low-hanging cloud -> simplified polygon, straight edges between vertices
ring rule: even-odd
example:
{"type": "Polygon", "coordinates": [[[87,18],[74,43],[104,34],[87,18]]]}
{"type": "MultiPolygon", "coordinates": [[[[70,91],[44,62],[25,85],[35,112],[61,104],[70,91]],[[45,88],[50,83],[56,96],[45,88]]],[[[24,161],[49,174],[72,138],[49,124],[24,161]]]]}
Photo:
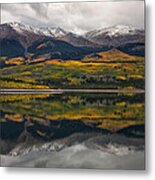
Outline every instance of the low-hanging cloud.
{"type": "Polygon", "coordinates": [[[132,25],[138,28],[144,28],[144,1],[115,1],[111,2],[85,2],[79,3],[73,2],[75,3],[41,3],[19,4],[5,4],[1,5],[2,10],[1,13],[1,23],[16,21],[39,27],[44,26],[50,26],[61,27],[69,31],[73,31],[77,33],[82,33],[98,28],[102,28],[120,24],[132,25]]]}

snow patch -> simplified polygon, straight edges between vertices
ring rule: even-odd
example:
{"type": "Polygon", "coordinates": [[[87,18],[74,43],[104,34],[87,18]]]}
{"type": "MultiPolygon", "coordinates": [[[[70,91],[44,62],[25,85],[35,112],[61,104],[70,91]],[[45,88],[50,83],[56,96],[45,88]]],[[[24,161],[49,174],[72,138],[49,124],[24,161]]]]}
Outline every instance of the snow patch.
{"type": "Polygon", "coordinates": [[[39,27],[41,28],[34,27],[20,23],[16,22],[12,22],[7,24],[10,26],[19,33],[28,32],[34,33],[36,34],[48,36],[53,37],[58,37],[63,36],[69,33],[69,32],[66,31],[59,27],[39,27]]]}
{"type": "Polygon", "coordinates": [[[138,31],[140,31],[135,28],[131,26],[123,25],[118,25],[111,27],[107,28],[103,28],[98,30],[91,31],[87,33],[86,32],[86,37],[89,38],[93,38],[97,36],[99,36],[103,34],[107,35],[108,36],[113,36],[128,35],[128,34],[132,35],[138,32],[138,31]]]}

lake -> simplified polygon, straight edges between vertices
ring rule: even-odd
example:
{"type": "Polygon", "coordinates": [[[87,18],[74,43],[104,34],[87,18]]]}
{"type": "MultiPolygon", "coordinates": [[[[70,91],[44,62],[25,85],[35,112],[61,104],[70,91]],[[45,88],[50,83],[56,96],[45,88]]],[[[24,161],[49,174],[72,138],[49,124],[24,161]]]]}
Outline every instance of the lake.
{"type": "Polygon", "coordinates": [[[23,94],[1,95],[0,98],[1,148],[1,166],[39,167],[86,168],[117,169],[144,169],[145,152],[144,150],[145,140],[144,103],[145,93],[139,93],[126,92],[122,93],[87,93],[67,92],[69,93],[49,94],[23,94]]]}

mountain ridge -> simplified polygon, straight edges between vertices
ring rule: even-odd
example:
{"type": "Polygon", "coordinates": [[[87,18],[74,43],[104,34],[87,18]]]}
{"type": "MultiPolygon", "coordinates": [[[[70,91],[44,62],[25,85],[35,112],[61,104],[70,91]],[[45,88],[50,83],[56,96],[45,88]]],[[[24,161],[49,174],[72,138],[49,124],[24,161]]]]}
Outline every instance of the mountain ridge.
{"type": "MultiPolygon", "coordinates": [[[[72,32],[67,31],[59,27],[44,27],[36,28],[31,26],[16,22],[6,23],[0,25],[0,37],[1,51],[0,56],[7,56],[12,57],[21,56],[26,57],[29,49],[33,49],[32,48],[36,42],[44,42],[45,38],[51,44],[55,43],[63,45],[55,52],[55,47],[53,50],[53,46],[48,46],[45,51],[47,55],[47,53],[56,53],[61,54],[67,58],[71,58],[76,59],[85,55],[93,52],[102,51],[114,48],[118,49],[128,54],[133,55],[144,56],[144,49],[145,45],[144,31],[129,26],[119,25],[108,28],[105,28],[101,30],[97,30],[92,32],[88,32],[83,35],[79,35],[72,32]],[[62,50],[67,47],[73,49],[73,51],[68,50],[62,50]],[[60,48],[65,54],[59,51],[60,48]],[[16,47],[13,45],[16,44],[16,47]]],[[[63,56],[59,58],[64,58],[63,56]]],[[[40,47],[42,46],[40,43],[40,47]]]]}
{"type": "Polygon", "coordinates": [[[85,37],[89,39],[91,35],[92,36],[100,35],[103,33],[107,33],[107,35],[112,36],[117,36],[123,34],[133,34],[138,32],[139,33],[143,34],[144,32],[144,30],[139,28],[133,27],[135,26],[119,24],[114,26],[111,26],[103,28],[99,28],[92,30],[90,30],[82,34],[77,34],[77,33],[72,31],[68,31],[58,26],[59,27],[52,26],[48,27],[44,26],[36,27],[21,23],[17,22],[8,22],[10,23],[5,23],[0,25],[1,26],[5,25],[10,26],[15,30],[19,31],[17,32],[27,31],[42,35],[44,35],[52,37],[60,37],[69,34],[74,34],[74,36],[78,37],[83,36],[81,37],[85,37]]]}

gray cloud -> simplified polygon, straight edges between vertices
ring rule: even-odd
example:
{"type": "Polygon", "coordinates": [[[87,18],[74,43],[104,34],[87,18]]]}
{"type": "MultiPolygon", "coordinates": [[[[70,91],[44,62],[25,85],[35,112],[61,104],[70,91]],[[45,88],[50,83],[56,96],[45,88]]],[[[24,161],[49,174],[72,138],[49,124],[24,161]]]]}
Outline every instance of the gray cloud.
{"type": "Polygon", "coordinates": [[[40,3],[32,3],[34,4],[29,4],[30,8],[35,12],[36,16],[46,18],[48,18],[47,14],[48,4],[46,3],[41,4],[43,3],[38,4],[40,3]]]}
{"type": "Polygon", "coordinates": [[[17,21],[35,26],[58,26],[70,31],[76,31],[76,33],[81,33],[98,28],[112,26],[118,24],[125,24],[134,26],[140,28],[144,28],[144,1],[117,1],[115,2],[93,2],[71,3],[47,3],[15,4],[3,4],[1,13],[2,17],[2,23],[6,22],[17,21]]]}

